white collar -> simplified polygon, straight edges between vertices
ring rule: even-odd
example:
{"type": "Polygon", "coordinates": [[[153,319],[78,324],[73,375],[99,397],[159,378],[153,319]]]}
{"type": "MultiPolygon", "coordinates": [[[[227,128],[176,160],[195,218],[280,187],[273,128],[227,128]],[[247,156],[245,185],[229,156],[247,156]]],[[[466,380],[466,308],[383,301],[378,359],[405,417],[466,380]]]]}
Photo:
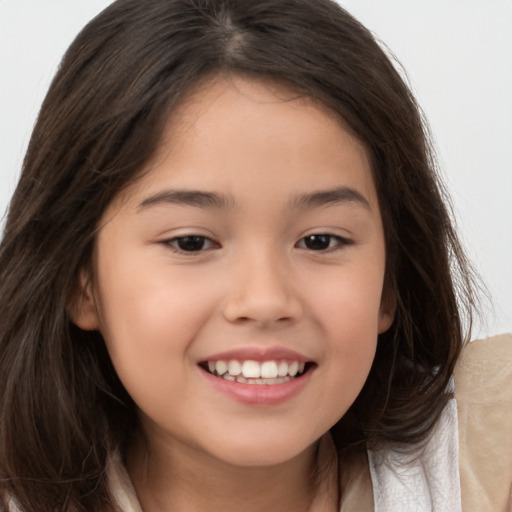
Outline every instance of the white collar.
{"type": "Polygon", "coordinates": [[[404,449],[386,447],[376,451],[368,451],[368,456],[374,496],[375,512],[462,512],[459,467],[458,421],[456,400],[452,397],[447,404],[426,443],[405,453],[404,449]]]}

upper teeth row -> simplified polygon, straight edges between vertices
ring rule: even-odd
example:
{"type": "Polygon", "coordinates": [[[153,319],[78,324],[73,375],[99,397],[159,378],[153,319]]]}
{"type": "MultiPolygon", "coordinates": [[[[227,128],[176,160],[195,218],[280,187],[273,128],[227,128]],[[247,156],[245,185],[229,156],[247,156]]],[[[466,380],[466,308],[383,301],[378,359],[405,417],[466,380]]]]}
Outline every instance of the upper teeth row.
{"type": "Polygon", "coordinates": [[[246,378],[272,378],[289,376],[293,377],[304,371],[305,363],[296,361],[291,362],[270,360],[270,361],[259,362],[252,360],[248,360],[241,362],[234,360],[225,361],[219,360],[217,361],[208,361],[208,368],[211,373],[215,372],[221,376],[227,373],[232,376],[237,376],[241,375],[246,378]]]}

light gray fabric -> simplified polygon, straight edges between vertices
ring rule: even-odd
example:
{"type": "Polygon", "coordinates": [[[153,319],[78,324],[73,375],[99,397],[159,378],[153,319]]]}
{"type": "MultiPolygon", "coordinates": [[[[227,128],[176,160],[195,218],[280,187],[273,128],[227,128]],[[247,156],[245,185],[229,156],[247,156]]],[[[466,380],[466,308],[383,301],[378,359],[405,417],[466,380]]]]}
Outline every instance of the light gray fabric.
{"type": "Polygon", "coordinates": [[[368,457],[373,489],[375,512],[462,512],[460,480],[458,461],[459,452],[457,410],[455,398],[448,403],[427,442],[409,454],[396,450],[386,449],[368,452],[368,457]]]}

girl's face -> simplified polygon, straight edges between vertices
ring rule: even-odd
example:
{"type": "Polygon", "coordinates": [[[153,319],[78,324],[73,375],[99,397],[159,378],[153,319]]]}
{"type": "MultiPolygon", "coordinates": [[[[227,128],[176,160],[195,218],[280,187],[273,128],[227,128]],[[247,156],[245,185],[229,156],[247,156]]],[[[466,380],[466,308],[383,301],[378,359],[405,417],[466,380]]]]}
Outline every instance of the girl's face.
{"type": "Polygon", "coordinates": [[[94,277],[85,290],[75,321],[83,328],[101,330],[117,374],[139,408],[141,425],[149,442],[243,466],[279,464],[304,453],[349,409],[365,382],[374,357],[378,333],[389,328],[393,312],[382,301],[385,260],[383,227],[366,149],[332,115],[309,99],[300,98],[283,88],[239,78],[218,78],[201,87],[175,112],[156,155],[143,177],[119,196],[104,214],[94,256],[94,277]]]}

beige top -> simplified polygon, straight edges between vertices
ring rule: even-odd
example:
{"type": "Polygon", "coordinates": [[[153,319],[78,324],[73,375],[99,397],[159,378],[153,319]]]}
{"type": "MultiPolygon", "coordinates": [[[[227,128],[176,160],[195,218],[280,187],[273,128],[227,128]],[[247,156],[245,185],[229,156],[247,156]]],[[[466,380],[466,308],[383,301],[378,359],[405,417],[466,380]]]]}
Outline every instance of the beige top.
{"type": "Polygon", "coordinates": [[[459,428],[459,459],[461,480],[463,512],[512,512],[512,335],[503,335],[483,341],[472,343],[467,347],[455,373],[459,428]]]}
{"type": "MultiPolygon", "coordinates": [[[[463,512],[512,512],[512,335],[502,335],[468,344],[455,371],[455,392],[457,403],[459,439],[459,464],[463,512]]],[[[349,461],[344,459],[340,475],[342,498],[341,512],[374,512],[373,490],[367,456],[363,454],[349,461]]],[[[142,512],[126,472],[118,464],[114,464],[110,472],[112,490],[117,499],[120,510],[124,512],[142,512]]],[[[321,463],[328,465],[334,454],[334,450],[324,438],[321,449],[321,463]]],[[[388,512],[409,512],[393,510],[388,512]]]]}

